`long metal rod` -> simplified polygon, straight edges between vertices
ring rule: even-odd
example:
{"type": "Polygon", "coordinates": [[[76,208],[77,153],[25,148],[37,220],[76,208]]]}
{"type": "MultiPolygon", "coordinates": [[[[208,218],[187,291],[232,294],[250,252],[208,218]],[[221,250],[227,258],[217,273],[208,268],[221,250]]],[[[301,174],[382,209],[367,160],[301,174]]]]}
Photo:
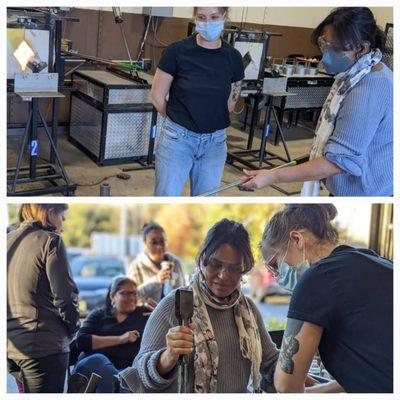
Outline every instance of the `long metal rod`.
{"type": "Polygon", "coordinates": [[[121,34],[124,42],[125,48],[127,52],[128,57],[131,65],[133,64],[130,52],[127,41],[125,34],[124,28],[123,27],[123,23],[118,24],[120,25],[121,34]]]}
{"type": "Polygon", "coordinates": [[[288,161],[291,161],[291,157],[287,146],[286,140],[284,136],[283,130],[276,112],[275,106],[273,104],[272,107],[272,113],[273,113],[277,128],[281,138],[288,161]]]}
{"type": "Polygon", "coordinates": [[[26,126],[21,146],[15,171],[14,179],[12,187],[12,193],[15,193],[16,189],[17,182],[20,170],[26,144],[28,139],[30,127],[32,116],[32,109],[30,109],[26,126]]]}
{"type": "Polygon", "coordinates": [[[67,173],[64,167],[63,163],[59,154],[57,148],[49,131],[47,125],[43,116],[39,108],[39,115],[42,121],[45,131],[46,134],[50,143],[50,148],[53,149],[55,158],[57,161],[59,165],[62,174],[67,185],[71,185],[71,182],[67,173]]]}
{"type": "MultiPolygon", "coordinates": [[[[240,185],[244,183],[247,179],[242,179],[231,183],[203,193],[199,195],[195,196],[198,197],[207,197],[212,195],[240,185]]],[[[294,160],[293,161],[281,165],[271,169],[268,171],[271,171],[282,168],[296,165],[298,161],[294,160]]]]}
{"type": "Polygon", "coordinates": [[[183,384],[183,367],[182,363],[179,363],[178,368],[178,393],[184,393],[183,384]]]}
{"type": "MultiPolygon", "coordinates": [[[[52,175],[38,176],[34,179],[33,180],[30,178],[29,177],[23,178],[20,177],[17,182],[19,184],[36,182],[40,182],[53,179],[58,179],[63,177],[59,174],[54,174],[52,175]]],[[[8,179],[7,182],[7,184],[9,184],[14,181],[10,180],[12,179],[8,179]]]]}
{"type": "MultiPolygon", "coordinates": [[[[150,27],[150,25],[152,21],[152,15],[149,15],[148,23],[147,23],[143,38],[140,46],[138,54],[136,60],[137,61],[139,60],[144,52],[144,48],[147,38],[150,27]]],[[[153,33],[154,35],[154,32],[153,33]]]]}
{"type": "Polygon", "coordinates": [[[112,61],[112,60],[99,57],[95,56],[85,55],[86,54],[76,53],[66,52],[66,54],[83,59],[87,60],[109,65],[114,66],[118,66],[120,63],[116,61],[112,61]]]}
{"type": "Polygon", "coordinates": [[[23,191],[21,190],[14,193],[10,192],[7,193],[7,196],[38,196],[50,194],[61,193],[65,195],[73,195],[76,189],[76,185],[70,185],[66,186],[61,186],[33,189],[35,190],[25,190],[23,191]]]}

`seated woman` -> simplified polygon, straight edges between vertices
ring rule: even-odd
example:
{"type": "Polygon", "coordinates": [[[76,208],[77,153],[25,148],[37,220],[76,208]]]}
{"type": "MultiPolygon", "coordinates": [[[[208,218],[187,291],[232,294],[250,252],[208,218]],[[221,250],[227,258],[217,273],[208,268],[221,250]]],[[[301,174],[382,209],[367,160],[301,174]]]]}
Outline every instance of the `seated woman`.
{"type": "Polygon", "coordinates": [[[272,379],[279,353],[266,330],[262,317],[253,302],[242,293],[241,282],[243,275],[250,271],[254,263],[248,234],[241,223],[224,219],[214,225],[208,233],[197,260],[197,270],[189,287],[193,290],[194,302],[193,323],[188,327],[180,326],[175,316],[175,292],[172,292],[160,302],[153,312],[145,329],[140,351],[134,361],[133,366],[122,371],[120,375],[122,386],[134,392],[178,392],[177,363],[181,355],[189,355],[188,387],[190,392],[207,393],[247,392],[250,378],[253,392],[259,391],[260,387],[265,390],[274,391],[272,379]]]}
{"type": "Polygon", "coordinates": [[[143,238],[145,249],[143,253],[140,253],[130,265],[128,269],[128,276],[132,278],[137,284],[140,297],[153,300],[157,303],[173,289],[177,288],[185,284],[185,280],[180,261],[177,257],[167,251],[167,237],[164,228],[156,223],[152,222],[144,225],[143,230],[143,238]]]}
{"type": "Polygon", "coordinates": [[[96,392],[108,393],[112,392],[112,376],[116,374],[121,370],[131,365],[140,348],[140,342],[148,317],[148,309],[141,307],[137,307],[137,287],[135,282],[126,276],[118,276],[113,279],[109,289],[105,309],[96,309],[91,312],[83,323],[77,334],[77,347],[83,354],[74,369],[73,373],[80,373],[89,379],[92,372],[99,374],[102,378],[96,392]]]}
{"type": "Polygon", "coordinates": [[[393,263],[368,249],[361,249],[339,244],[338,233],[331,222],[337,214],[336,208],[329,204],[291,204],[273,216],[266,226],[261,244],[263,255],[267,266],[278,278],[278,282],[286,289],[293,292],[288,313],[288,318],[279,359],[275,374],[275,386],[279,392],[305,392],[303,382],[317,349],[325,367],[336,381],[308,388],[306,392],[325,392],[374,393],[393,392],[393,263]]]}

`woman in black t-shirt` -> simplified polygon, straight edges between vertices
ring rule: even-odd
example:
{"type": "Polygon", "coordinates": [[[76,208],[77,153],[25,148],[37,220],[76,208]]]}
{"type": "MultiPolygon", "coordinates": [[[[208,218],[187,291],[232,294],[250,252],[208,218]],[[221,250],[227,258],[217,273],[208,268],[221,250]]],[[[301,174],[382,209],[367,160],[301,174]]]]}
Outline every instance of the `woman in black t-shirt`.
{"type": "Polygon", "coordinates": [[[182,194],[186,180],[190,176],[191,195],[195,196],[219,186],[221,181],[227,152],[226,139],[226,129],[230,124],[229,114],[233,109],[239,97],[241,84],[244,74],[242,58],[239,52],[220,38],[228,12],[228,7],[193,7],[197,33],[183,40],[172,44],[165,50],[157,68],[152,87],[152,101],[156,109],[165,119],[162,129],[157,138],[155,150],[156,166],[155,196],[178,196],[182,194]]]}
{"type": "Polygon", "coordinates": [[[277,278],[279,284],[293,293],[289,308],[287,322],[278,363],[275,372],[275,386],[278,392],[310,392],[389,393],[393,392],[393,263],[368,249],[361,249],[339,244],[338,233],[331,222],[337,215],[337,209],[331,204],[290,204],[271,218],[264,231],[261,247],[266,266],[277,278]],[[325,384],[304,388],[304,380],[317,348],[325,368],[335,380],[325,384]]]}
{"type": "Polygon", "coordinates": [[[81,352],[80,359],[74,369],[73,373],[79,373],[89,379],[93,371],[103,377],[99,384],[97,392],[108,393],[112,391],[112,376],[118,373],[118,371],[131,365],[140,348],[141,337],[150,311],[142,307],[137,307],[137,286],[133,280],[125,276],[118,276],[113,279],[108,292],[105,309],[94,309],[83,323],[77,334],[77,348],[81,352]]]}

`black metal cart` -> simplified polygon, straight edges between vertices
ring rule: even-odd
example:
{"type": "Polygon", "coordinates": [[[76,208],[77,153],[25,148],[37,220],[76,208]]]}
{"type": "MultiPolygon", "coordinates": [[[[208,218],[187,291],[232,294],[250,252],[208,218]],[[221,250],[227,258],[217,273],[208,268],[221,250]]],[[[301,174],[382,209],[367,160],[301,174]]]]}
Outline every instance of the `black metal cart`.
{"type": "Polygon", "coordinates": [[[153,168],[153,150],[157,130],[161,123],[161,119],[157,119],[157,113],[150,101],[150,93],[151,85],[143,82],[124,78],[111,71],[103,70],[83,70],[72,73],[72,84],[76,90],[71,96],[71,104],[69,140],[98,164],[102,166],[135,162],[141,165],[138,169],[153,168]]]}

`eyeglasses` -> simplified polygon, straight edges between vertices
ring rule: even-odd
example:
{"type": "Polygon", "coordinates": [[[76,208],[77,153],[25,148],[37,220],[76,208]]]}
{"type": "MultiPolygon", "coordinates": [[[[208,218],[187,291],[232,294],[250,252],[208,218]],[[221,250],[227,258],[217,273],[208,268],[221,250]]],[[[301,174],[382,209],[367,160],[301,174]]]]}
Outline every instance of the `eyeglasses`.
{"type": "Polygon", "coordinates": [[[205,15],[201,14],[196,16],[196,20],[199,22],[214,22],[219,21],[224,19],[225,15],[225,13],[223,14],[219,14],[213,14],[212,15],[208,17],[205,15]]]}
{"type": "Polygon", "coordinates": [[[337,42],[329,42],[324,39],[321,35],[318,39],[318,45],[321,51],[323,52],[326,50],[331,50],[335,52],[339,52],[348,51],[354,50],[352,45],[348,43],[344,45],[341,44],[337,42]]]}
{"type": "Polygon", "coordinates": [[[267,261],[265,261],[264,266],[272,273],[274,277],[278,277],[279,275],[279,264],[281,260],[285,258],[289,250],[290,245],[289,241],[286,248],[284,254],[281,249],[275,252],[271,258],[267,261]]]}
{"type": "Polygon", "coordinates": [[[210,257],[205,268],[211,273],[220,273],[223,269],[231,275],[241,275],[245,273],[245,267],[241,264],[237,264],[227,263],[220,260],[214,257],[210,257]]]}
{"type": "Polygon", "coordinates": [[[125,297],[132,296],[130,297],[135,297],[137,296],[137,292],[135,291],[129,291],[124,290],[116,292],[121,296],[125,297]]]}
{"type": "Polygon", "coordinates": [[[264,265],[268,270],[268,271],[272,273],[275,277],[279,275],[278,257],[277,259],[278,252],[268,261],[265,262],[264,265]]]}
{"type": "Polygon", "coordinates": [[[149,241],[152,246],[156,246],[158,245],[164,247],[167,245],[167,241],[166,240],[162,240],[158,241],[154,239],[149,241]]]}

